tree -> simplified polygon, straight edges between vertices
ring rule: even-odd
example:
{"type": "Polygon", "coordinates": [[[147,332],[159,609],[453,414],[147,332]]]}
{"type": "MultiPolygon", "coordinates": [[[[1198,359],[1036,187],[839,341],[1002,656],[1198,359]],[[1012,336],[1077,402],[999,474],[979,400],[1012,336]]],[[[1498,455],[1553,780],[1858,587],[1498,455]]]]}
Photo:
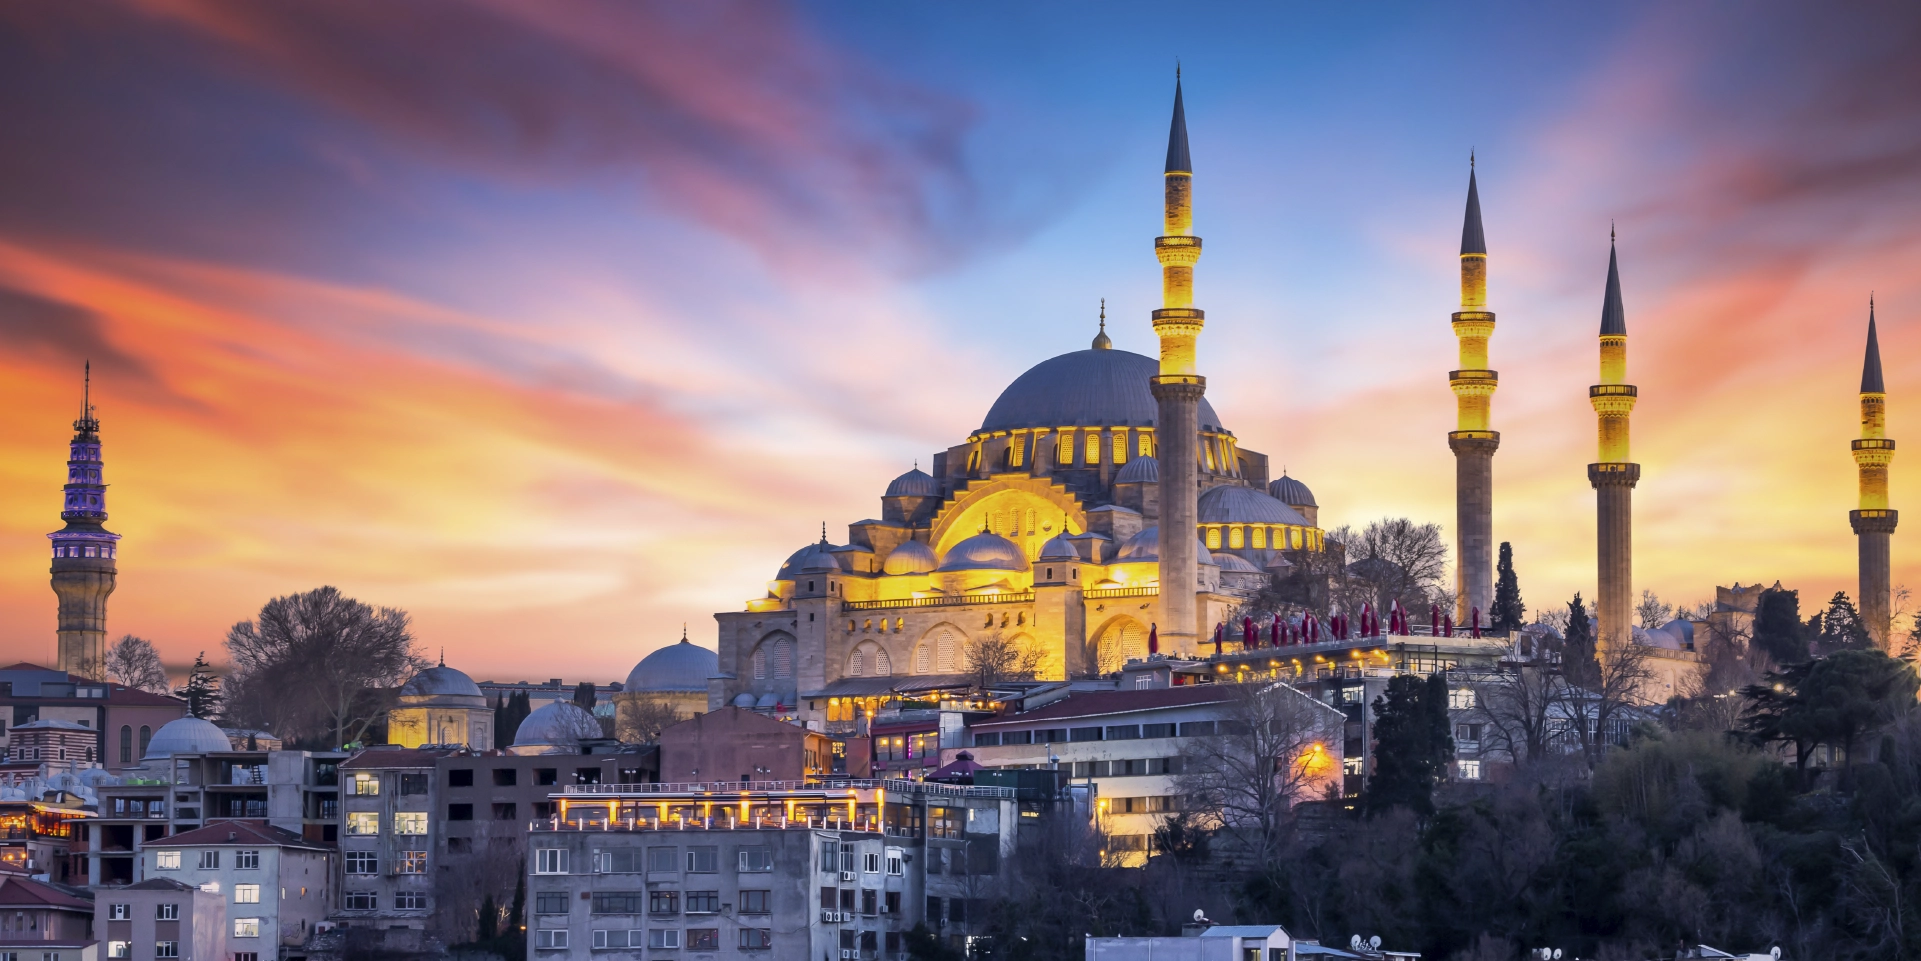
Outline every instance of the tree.
{"type": "Polygon", "coordinates": [[[1375,769],[1367,785],[1366,805],[1370,814],[1377,814],[1398,806],[1422,816],[1433,814],[1432,791],[1444,779],[1455,751],[1447,711],[1447,681],[1444,673],[1436,672],[1424,679],[1412,674],[1395,675],[1374,702],[1375,769]]]}
{"type": "Polygon", "coordinates": [[[1817,642],[1823,652],[1851,649],[1864,649],[1872,646],[1866,626],[1846,592],[1838,590],[1832,598],[1828,607],[1819,617],[1817,642]]]}
{"type": "Polygon", "coordinates": [[[1654,630],[1664,625],[1674,614],[1674,606],[1663,601],[1651,591],[1644,589],[1635,609],[1641,627],[1645,630],[1654,630]]]}
{"type": "Polygon", "coordinates": [[[1752,631],[1752,644],[1767,654],[1776,665],[1796,664],[1809,658],[1809,646],[1806,628],[1799,614],[1798,591],[1783,589],[1777,586],[1763,591],[1758,600],[1752,631]]]}
{"type": "Polygon", "coordinates": [[[614,737],[625,743],[648,744],[657,743],[661,731],[685,719],[685,715],[668,699],[657,697],[628,697],[617,702],[614,737]]]}
{"type": "Polygon", "coordinates": [[[1447,552],[1438,524],[1417,524],[1406,518],[1386,518],[1371,523],[1347,543],[1348,574],[1366,585],[1367,600],[1378,610],[1387,608],[1389,602],[1397,601],[1406,609],[1418,611],[1433,603],[1445,572],[1447,552]]]}
{"type": "Polygon", "coordinates": [[[1278,849],[1290,823],[1294,804],[1309,798],[1319,786],[1334,783],[1341,773],[1328,745],[1341,743],[1346,715],[1279,681],[1226,685],[1215,735],[1190,737],[1182,747],[1182,773],[1175,778],[1177,790],[1214,821],[1209,827],[1238,836],[1257,858],[1268,858],[1278,849]]]}
{"type": "Polygon", "coordinates": [[[203,719],[211,719],[220,715],[220,704],[223,699],[220,689],[220,678],[214,674],[205,659],[203,650],[197,655],[185,685],[175,691],[175,695],[188,701],[188,715],[203,719]]]}
{"type": "Polygon", "coordinates": [[[1490,618],[1491,629],[1496,633],[1517,631],[1525,626],[1525,606],[1522,599],[1513,563],[1511,543],[1502,541],[1499,548],[1497,567],[1497,579],[1490,618]]]}
{"type": "Polygon", "coordinates": [[[1546,658],[1537,655],[1535,659],[1513,664],[1476,685],[1473,716],[1483,724],[1482,742],[1483,753],[1506,754],[1518,767],[1533,764],[1555,753],[1553,743],[1558,726],[1563,722],[1561,707],[1567,699],[1567,687],[1559,667],[1546,658]]]}
{"type": "Polygon", "coordinates": [[[1580,593],[1576,593],[1567,606],[1567,623],[1563,633],[1566,656],[1570,658],[1592,658],[1595,645],[1592,625],[1580,593]]]}
{"type": "Polygon", "coordinates": [[[574,703],[590,713],[593,712],[597,699],[597,687],[590,681],[581,681],[577,685],[573,698],[574,703]]]}
{"type": "Polygon", "coordinates": [[[531,713],[530,694],[524,690],[508,695],[506,702],[497,717],[495,728],[496,745],[503,750],[512,744],[522,721],[531,713]]]}
{"type": "Polygon", "coordinates": [[[104,666],[108,679],[134,689],[162,695],[170,694],[171,685],[156,649],[152,643],[128,633],[107,650],[104,666]]]}
{"type": "Polygon", "coordinates": [[[376,608],[345,596],[331,586],[273,599],[262,607],[257,622],[240,622],[229,630],[226,645],[235,667],[230,680],[248,722],[269,721],[268,729],[335,746],[355,742],[387,712],[404,681],[429,665],[415,650],[406,612],[391,608],[376,608]]]}
{"type": "Polygon", "coordinates": [[[1643,700],[1642,689],[1653,676],[1646,663],[1646,647],[1631,643],[1616,649],[1597,653],[1591,645],[1579,657],[1571,650],[1563,657],[1563,674],[1567,683],[1564,712],[1575,740],[1581,748],[1590,766],[1598,764],[1610,747],[1623,743],[1624,715],[1643,700]]]}
{"type": "Polygon", "coordinates": [[[971,638],[964,644],[961,654],[961,668],[979,688],[985,689],[1006,681],[1033,679],[1043,666],[1045,654],[1037,645],[1024,645],[1007,638],[998,630],[971,638]]]}
{"type": "Polygon", "coordinates": [[[1758,743],[1791,743],[1796,748],[1797,770],[1804,770],[1811,747],[1823,744],[1839,749],[1845,765],[1856,765],[1855,744],[1864,734],[1888,724],[1914,704],[1916,691],[1921,685],[1912,666],[1880,650],[1844,650],[1768,675],[1768,683],[1752,686],[1743,692],[1750,704],[1742,719],[1743,730],[1758,743]]]}

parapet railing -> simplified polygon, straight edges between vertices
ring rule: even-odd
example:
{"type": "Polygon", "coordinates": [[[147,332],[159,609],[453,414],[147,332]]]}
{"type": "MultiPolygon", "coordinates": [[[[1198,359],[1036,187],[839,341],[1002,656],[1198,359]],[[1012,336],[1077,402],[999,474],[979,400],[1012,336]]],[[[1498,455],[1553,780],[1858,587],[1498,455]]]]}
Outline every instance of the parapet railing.
{"type": "Polygon", "coordinates": [[[840,609],[844,612],[853,611],[880,610],[992,604],[1015,604],[1031,602],[1036,598],[1032,591],[985,594],[976,594],[865,601],[843,601],[840,609]]]}
{"type": "Polygon", "coordinates": [[[794,792],[820,792],[841,789],[883,790],[904,795],[1013,799],[1016,795],[1015,789],[996,786],[952,785],[900,779],[848,779],[827,780],[704,781],[698,782],[626,783],[579,784],[561,786],[560,795],[583,797],[642,795],[731,795],[794,792]]]}

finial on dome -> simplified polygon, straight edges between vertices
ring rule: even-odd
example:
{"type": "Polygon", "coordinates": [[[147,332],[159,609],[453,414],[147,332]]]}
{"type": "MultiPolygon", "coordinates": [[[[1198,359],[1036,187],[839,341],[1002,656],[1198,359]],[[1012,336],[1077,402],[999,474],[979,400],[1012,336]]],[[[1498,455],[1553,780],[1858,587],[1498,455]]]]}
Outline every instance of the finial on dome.
{"type": "Polygon", "coordinates": [[[687,627],[686,622],[683,622],[683,631],[681,639],[681,643],[689,643],[687,632],[687,627]]]}
{"type": "Polygon", "coordinates": [[[828,544],[827,533],[827,525],[823,520],[821,527],[821,538],[820,543],[824,545],[828,544]]]}
{"type": "Polygon", "coordinates": [[[1099,331],[1091,344],[1092,349],[1103,350],[1113,349],[1111,340],[1105,333],[1105,301],[1103,296],[1100,302],[1099,331]]]}
{"type": "Polygon", "coordinates": [[[439,660],[439,667],[445,667],[444,646],[440,647],[439,660]]]}

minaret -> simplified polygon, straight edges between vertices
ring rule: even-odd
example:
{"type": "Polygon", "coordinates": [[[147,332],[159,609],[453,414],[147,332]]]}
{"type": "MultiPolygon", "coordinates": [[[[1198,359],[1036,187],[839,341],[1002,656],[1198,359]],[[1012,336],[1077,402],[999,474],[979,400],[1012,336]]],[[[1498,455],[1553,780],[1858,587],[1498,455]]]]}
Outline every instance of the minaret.
{"type": "Polygon", "coordinates": [[[51,585],[59,600],[57,632],[57,669],[95,679],[104,679],[103,660],[107,599],[116,586],[117,536],[102,527],[107,518],[98,422],[90,401],[90,367],[88,363],[81,416],[74,424],[61,517],[66,523],[62,529],[48,535],[52,543],[51,585]]]}
{"type": "Polygon", "coordinates": [[[1192,172],[1178,67],[1177,84],[1165,168],[1164,191],[1164,235],[1156,238],[1155,249],[1163,274],[1163,307],[1152,312],[1153,327],[1160,340],[1159,374],[1150,381],[1156,399],[1160,496],[1158,539],[1162,645],[1169,652],[1192,653],[1202,632],[1197,611],[1198,405],[1205,392],[1205,379],[1196,372],[1196,342],[1204,323],[1204,312],[1193,307],[1192,270],[1201,253],[1201,239],[1192,234],[1191,182],[1192,172]]]}
{"type": "Polygon", "coordinates": [[[1495,328],[1495,314],[1486,310],[1486,250],[1472,154],[1461,248],[1461,310],[1452,315],[1452,326],[1459,343],[1459,369],[1450,372],[1450,386],[1457,398],[1457,427],[1447,438],[1456,458],[1457,512],[1457,623],[1467,623],[1476,609],[1485,621],[1491,614],[1493,592],[1491,515],[1492,507],[1492,458],[1499,444],[1499,433],[1491,429],[1491,398],[1497,387],[1497,373],[1489,368],[1488,342],[1495,328]]]}
{"type": "Polygon", "coordinates": [[[1858,469],[1859,509],[1849,512],[1850,523],[1858,539],[1859,610],[1868,632],[1876,645],[1887,648],[1890,634],[1890,539],[1898,520],[1898,512],[1889,508],[1888,471],[1896,443],[1886,437],[1885,392],[1872,299],[1860,391],[1861,437],[1852,442],[1852,453],[1858,469]]]}
{"type": "Polygon", "coordinates": [[[1598,630],[1596,640],[1598,650],[1624,648],[1631,642],[1632,580],[1632,491],[1640,476],[1640,465],[1629,461],[1629,420],[1637,398],[1637,387],[1625,382],[1627,334],[1612,230],[1609,264],[1599,338],[1600,352],[1600,383],[1590,388],[1590,399],[1598,419],[1598,458],[1588,469],[1589,478],[1597,493],[1598,630]]]}

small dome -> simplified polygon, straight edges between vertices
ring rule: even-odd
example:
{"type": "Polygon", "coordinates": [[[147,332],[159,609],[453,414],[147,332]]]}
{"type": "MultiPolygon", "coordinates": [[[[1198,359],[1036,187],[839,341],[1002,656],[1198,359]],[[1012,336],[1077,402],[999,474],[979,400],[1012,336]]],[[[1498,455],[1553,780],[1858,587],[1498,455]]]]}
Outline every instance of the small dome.
{"type": "Polygon", "coordinates": [[[1262,573],[1252,563],[1236,555],[1223,552],[1218,552],[1211,555],[1214,562],[1224,573],[1262,573]]]}
{"type": "Polygon", "coordinates": [[[426,696],[443,695],[484,697],[483,693],[469,676],[456,669],[448,667],[443,664],[419,672],[404,685],[399,693],[403,696],[426,696]]]}
{"type": "MultiPolygon", "coordinates": [[[[1158,525],[1146,527],[1123,543],[1117,556],[1118,561],[1158,561],[1158,525]]],[[[1198,564],[1212,564],[1211,555],[1204,543],[1197,536],[1196,540],[1198,564]]]]}
{"type": "Polygon", "coordinates": [[[797,572],[810,571],[839,570],[839,564],[831,552],[832,545],[828,544],[823,537],[822,541],[807,545],[794,553],[783,563],[776,576],[776,580],[792,580],[797,572]]]}
{"type": "Polygon", "coordinates": [[[883,565],[883,573],[891,575],[921,574],[934,571],[939,565],[939,559],[932,549],[923,542],[910,539],[895,547],[888,555],[883,565]]]}
{"type": "Polygon", "coordinates": [[[656,650],[644,657],[632,670],[623,684],[622,692],[667,693],[706,692],[708,678],[718,672],[718,657],[716,652],[692,643],[684,636],[676,643],[656,650]]]}
{"type": "Polygon", "coordinates": [[[1269,486],[1270,495],[1284,504],[1294,507],[1319,507],[1313,495],[1305,484],[1284,474],[1281,478],[1275,480],[1269,486]]]}
{"type": "Polygon", "coordinates": [[[775,694],[770,692],[761,695],[754,701],[753,708],[761,710],[771,710],[779,706],[780,698],[775,694]]]}
{"type": "Polygon", "coordinates": [[[142,760],[162,759],[178,754],[200,754],[233,751],[230,739],[212,722],[186,715],[167,723],[154,732],[142,760]]]}
{"type": "Polygon", "coordinates": [[[1055,536],[1043,544],[1038,556],[1041,561],[1076,561],[1081,559],[1079,555],[1063,534],[1055,536]]]}
{"type": "Polygon", "coordinates": [[[1662,630],[1674,636],[1685,645],[1692,645],[1695,640],[1694,624],[1690,621],[1679,617],[1662,626],[1662,630]]]}
{"type": "Polygon", "coordinates": [[[891,497],[940,497],[939,484],[936,479],[917,468],[896,477],[888,486],[884,496],[891,497]]]}
{"type": "Polygon", "coordinates": [[[1150,456],[1141,456],[1129,461],[1120,469],[1115,478],[1115,484],[1140,483],[1158,483],[1158,467],[1156,459],[1150,456]]]}
{"type": "Polygon", "coordinates": [[[939,571],[996,570],[1025,571],[1030,568],[1020,547],[1010,540],[992,532],[983,531],[956,544],[948,550],[939,571]]]}
{"type": "Polygon", "coordinates": [[[581,740],[602,737],[601,726],[594,716],[571,701],[554,701],[533,711],[520,723],[512,747],[518,748],[547,747],[557,749],[546,753],[572,753],[578,751],[581,740]]]}
{"type": "Polygon", "coordinates": [[[1250,488],[1228,484],[1213,487],[1202,493],[1198,501],[1198,518],[1201,523],[1249,523],[1309,526],[1305,518],[1291,507],[1273,497],[1250,488]]]}
{"type": "Polygon", "coordinates": [[[754,694],[747,692],[742,692],[735,697],[732,702],[733,706],[744,709],[749,709],[753,708],[756,700],[754,694]]]}

